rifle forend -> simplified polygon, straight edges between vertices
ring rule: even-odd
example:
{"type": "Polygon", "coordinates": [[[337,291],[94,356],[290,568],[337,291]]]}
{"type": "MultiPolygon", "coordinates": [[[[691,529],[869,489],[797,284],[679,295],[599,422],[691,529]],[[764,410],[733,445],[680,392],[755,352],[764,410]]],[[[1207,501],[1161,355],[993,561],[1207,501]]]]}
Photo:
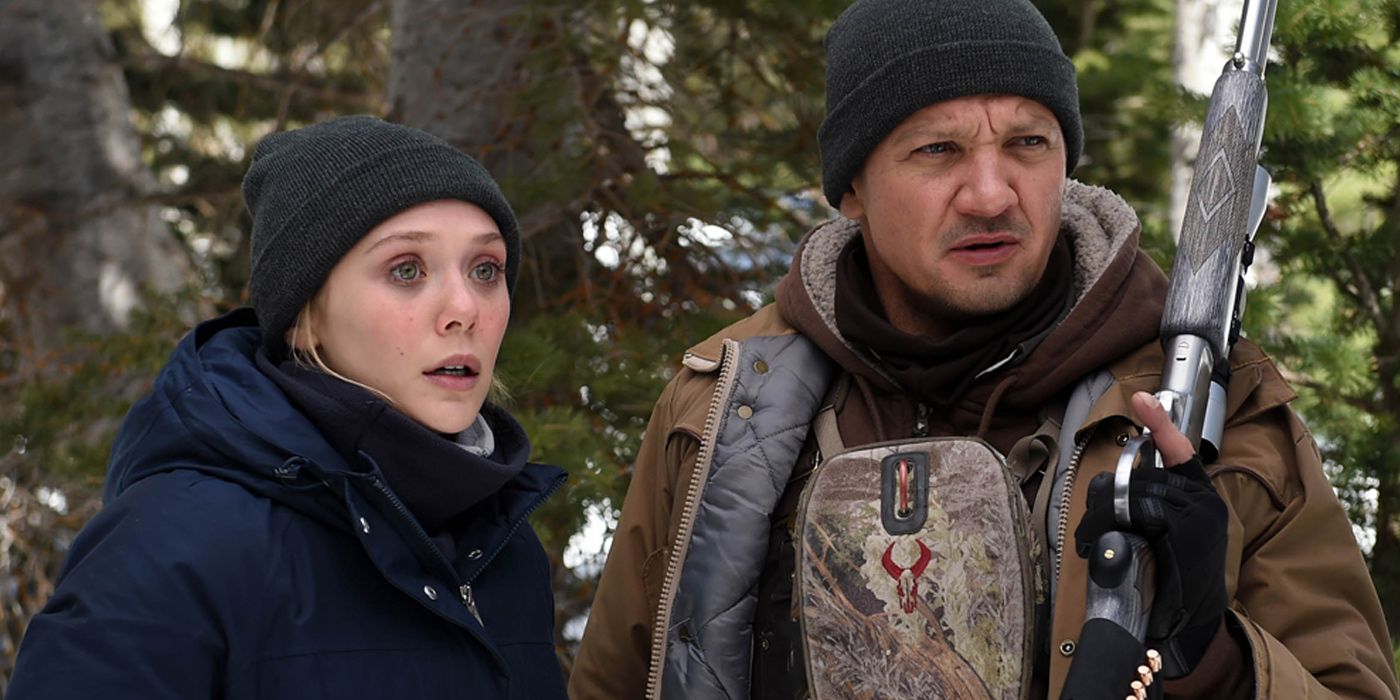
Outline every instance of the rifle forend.
{"type": "Polygon", "coordinates": [[[1188,200],[1162,323],[1162,336],[1193,335],[1207,339],[1216,357],[1222,357],[1230,344],[1237,284],[1240,274],[1243,249],[1250,236],[1250,216],[1267,96],[1263,78],[1250,70],[1227,70],[1217,81],[1207,117],[1188,200]]]}
{"type": "Polygon", "coordinates": [[[1218,446],[1217,426],[1207,426],[1206,415],[1213,373],[1217,378],[1238,335],[1245,291],[1243,275],[1253,258],[1252,238],[1261,220],[1270,178],[1257,164],[1268,98],[1263,75],[1277,0],[1265,0],[1246,3],[1237,49],[1214,86],[1192,180],[1161,327],[1161,338],[1167,355],[1159,395],[1178,428],[1201,450],[1202,432],[1207,433],[1208,451],[1218,446]]]}

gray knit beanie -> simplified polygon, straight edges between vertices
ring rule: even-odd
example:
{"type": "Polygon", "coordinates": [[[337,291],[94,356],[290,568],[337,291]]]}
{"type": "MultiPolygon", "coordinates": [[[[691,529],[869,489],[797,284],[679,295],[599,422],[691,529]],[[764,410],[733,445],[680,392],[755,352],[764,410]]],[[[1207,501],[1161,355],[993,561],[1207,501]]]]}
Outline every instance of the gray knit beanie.
{"type": "Polygon", "coordinates": [[[824,193],[833,207],[837,207],[872,150],[907,117],[932,104],[960,97],[985,94],[1007,94],[1025,97],[1045,105],[1057,118],[1065,139],[1067,173],[1073,170],[1081,153],[1083,138],[1074,65],[1063,52],[1048,22],[1028,0],[857,0],[833,23],[826,37],[826,115],[818,134],[822,161],[824,193]]]}
{"type": "Polygon", "coordinates": [[[251,239],[250,303],[257,313],[265,347],[276,357],[285,349],[284,335],[302,309],[319,290],[338,261],[375,226],[410,207],[435,200],[455,199],[476,205],[493,218],[505,240],[507,253],[505,272],[508,289],[513,290],[520,257],[520,238],[514,213],[492,177],[476,160],[425,131],[363,115],[337,118],[299,129],[271,134],[260,140],[242,185],[244,200],[254,222],[251,239]]]}

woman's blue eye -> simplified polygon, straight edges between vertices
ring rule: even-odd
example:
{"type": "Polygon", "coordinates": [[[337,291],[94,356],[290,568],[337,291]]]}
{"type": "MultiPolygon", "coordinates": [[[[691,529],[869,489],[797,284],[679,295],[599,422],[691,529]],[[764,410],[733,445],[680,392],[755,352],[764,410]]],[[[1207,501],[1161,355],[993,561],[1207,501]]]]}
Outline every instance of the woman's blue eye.
{"type": "Polygon", "coordinates": [[[490,283],[497,280],[502,271],[501,266],[495,262],[485,262],[477,265],[471,270],[471,276],[478,281],[490,283]]]}
{"type": "Polygon", "coordinates": [[[397,281],[404,282],[410,282],[415,281],[424,275],[421,265],[417,262],[409,261],[394,266],[390,271],[391,276],[397,281]]]}

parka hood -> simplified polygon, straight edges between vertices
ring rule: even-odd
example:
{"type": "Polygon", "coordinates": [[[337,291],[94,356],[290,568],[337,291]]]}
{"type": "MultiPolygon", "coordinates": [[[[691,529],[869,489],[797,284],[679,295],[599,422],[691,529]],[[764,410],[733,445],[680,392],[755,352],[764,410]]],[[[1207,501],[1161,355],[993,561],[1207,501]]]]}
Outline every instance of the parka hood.
{"type": "Polygon", "coordinates": [[[152,391],[131,408],[116,437],[110,458],[103,497],[107,504],[148,476],[177,469],[193,470],[239,484],[258,495],[282,502],[319,519],[341,524],[343,508],[328,489],[316,489],[322,496],[310,496],[306,487],[310,476],[302,471],[352,471],[350,467],[272,380],[260,372],[252,359],[262,339],[253,310],[244,307],[200,324],[183,338],[156,379],[152,391]]]}

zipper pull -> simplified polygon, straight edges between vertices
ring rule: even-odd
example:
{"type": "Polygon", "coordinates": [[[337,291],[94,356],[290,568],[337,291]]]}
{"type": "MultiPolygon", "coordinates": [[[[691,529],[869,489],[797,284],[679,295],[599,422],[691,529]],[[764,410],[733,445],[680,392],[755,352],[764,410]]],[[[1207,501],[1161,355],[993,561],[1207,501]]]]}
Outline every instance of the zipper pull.
{"type": "Polygon", "coordinates": [[[926,437],[928,430],[928,417],[929,409],[925,404],[919,403],[917,409],[917,415],[914,433],[915,437],[926,437]]]}
{"type": "Polygon", "coordinates": [[[464,584],[459,588],[459,593],[462,601],[476,621],[484,627],[484,623],[478,611],[471,586],[468,584],[464,584]]]}

